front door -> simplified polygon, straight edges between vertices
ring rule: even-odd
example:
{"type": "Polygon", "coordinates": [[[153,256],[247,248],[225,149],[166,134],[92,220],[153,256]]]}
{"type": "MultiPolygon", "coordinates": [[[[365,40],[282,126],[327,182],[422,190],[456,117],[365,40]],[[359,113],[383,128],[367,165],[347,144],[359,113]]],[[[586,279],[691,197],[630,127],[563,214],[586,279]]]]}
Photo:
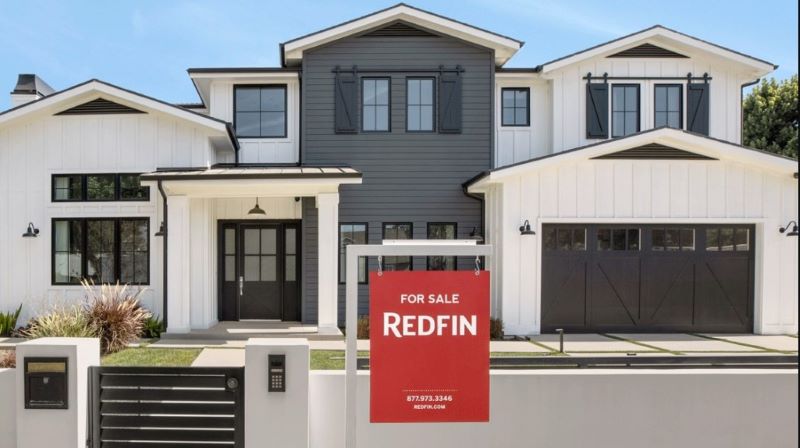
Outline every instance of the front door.
{"type": "Polygon", "coordinates": [[[297,223],[277,222],[245,222],[231,223],[220,224],[220,274],[221,282],[219,308],[219,320],[245,320],[249,319],[270,320],[300,320],[299,293],[299,227],[297,223]]]}

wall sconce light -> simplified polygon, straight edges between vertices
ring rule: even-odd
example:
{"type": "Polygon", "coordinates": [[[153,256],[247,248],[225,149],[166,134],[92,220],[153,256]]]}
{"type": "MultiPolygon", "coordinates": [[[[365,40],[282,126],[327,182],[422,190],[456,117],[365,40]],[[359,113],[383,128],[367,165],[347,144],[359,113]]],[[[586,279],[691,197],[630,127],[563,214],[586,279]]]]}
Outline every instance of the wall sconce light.
{"type": "Polygon", "coordinates": [[[796,222],[797,221],[790,221],[790,222],[786,224],[786,226],[780,228],[779,231],[781,233],[786,233],[786,237],[787,236],[798,236],[798,226],[796,222]],[[790,228],[788,227],[792,226],[790,231],[787,234],[786,231],[790,228]]]}
{"type": "Polygon", "coordinates": [[[483,241],[484,239],[482,235],[477,231],[477,227],[473,227],[473,228],[469,235],[470,239],[472,239],[478,241],[483,241]]]}
{"type": "Polygon", "coordinates": [[[159,228],[157,232],[155,232],[154,236],[158,237],[162,237],[165,236],[166,232],[165,222],[161,221],[159,228]]]}
{"type": "Polygon", "coordinates": [[[534,230],[532,230],[529,221],[526,219],[523,224],[523,225],[519,227],[520,234],[523,235],[534,235],[536,234],[534,230]]]}
{"type": "Polygon", "coordinates": [[[260,207],[258,202],[258,198],[256,198],[256,203],[255,205],[248,213],[249,216],[265,216],[266,212],[262,209],[260,207]]]}
{"type": "Polygon", "coordinates": [[[37,237],[39,233],[39,229],[34,226],[32,222],[29,222],[26,232],[22,234],[22,237],[30,238],[33,237],[37,237]]]}

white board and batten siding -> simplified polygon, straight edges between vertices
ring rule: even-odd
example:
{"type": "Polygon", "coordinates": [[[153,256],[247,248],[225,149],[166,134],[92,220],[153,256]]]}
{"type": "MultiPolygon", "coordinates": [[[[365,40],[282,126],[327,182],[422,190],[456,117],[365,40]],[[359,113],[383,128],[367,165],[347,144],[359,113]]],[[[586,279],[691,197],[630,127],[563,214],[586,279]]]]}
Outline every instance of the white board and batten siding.
{"type": "Polygon", "coordinates": [[[495,108],[496,112],[495,117],[495,146],[497,150],[495,154],[494,166],[498,167],[543,156],[550,153],[552,134],[552,90],[549,81],[541,79],[534,73],[497,73],[495,77],[495,108]],[[529,88],[529,111],[530,115],[529,126],[502,126],[502,92],[503,88],[529,88]]]}
{"type": "Polygon", "coordinates": [[[149,201],[90,202],[51,202],[51,178],[52,174],[137,173],[152,171],[159,167],[209,166],[216,163],[216,153],[210,142],[208,129],[156,112],[144,114],[118,115],[81,115],[59,116],[40,113],[0,128],[0,200],[3,212],[0,217],[0,310],[6,311],[24,302],[23,319],[35,314],[48,303],[77,300],[83,296],[82,286],[51,285],[51,219],[75,217],[150,217],[150,282],[142,296],[144,305],[161,315],[161,239],[153,236],[161,220],[161,202],[159,192],[151,188],[149,201]],[[41,231],[38,238],[22,238],[29,221],[41,231]]]}
{"type": "Polygon", "coordinates": [[[756,254],[754,331],[758,333],[797,333],[798,264],[797,239],[779,233],[778,228],[797,217],[798,197],[797,180],[790,176],[732,161],[660,160],[588,160],[584,159],[551,166],[504,179],[502,183],[491,185],[487,192],[487,243],[495,245],[496,255],[491,268],[502,273],[493,279],[494,312],[500,311],[509,334],[537,334],[540,328],[541,246],[542,225],[549,223],[747,223],[756,225],[755,246],[756,254]],[[526,218],[537,232],[537,236],[521,236],[518,227],[526,218]]]}
{"type": "MultiPolygon", "coordinates": [[[[234,123],[234,86],[241,85],[285,85],[287,89],[286,138],[239,138],[240,149],[239,153],[240,163],[257,163],[261,164],[282,163],[297,163],[299,159],[299,110],[300,106],[299,89],[299,81],[295,73],[281,77],[271,77],[265,78],[251,77],[240,79],[220,79],[212,81],[210,85],[210,116],[227,122],[234,123]]],[[[232,158],[223,162],[233,162],[232,158]]]]}
{"type": "MultiPolygon", "coordinates": [[[[602,77],[605,72],[610,77],[686,77],[689,72],[697,78],[707,72],[710,78],[709,115],[709,136],[734,143],[741,143],[741,93],[742,85],[753,80],[752,76],[744,73],[721,60],[693,56],[689,58],[662,58],[658,59],[597,57],[542,75],[552,83],[553,99],[552,117],[553,127],[552,152],[559,152],[600,141],[586,138],[586,80],[582,78],[589,73],[594,77],[602,77]]],[[[683,84],[683,123],[686,118],[686,80],[633,80],[608,80],[609,84],[634,84],[640,87],[640,129],[645,130],[654,128],[654,85],[659,84],[683,84]]],[[[611,100],[609,91],[609,109],[611,100]]]]}

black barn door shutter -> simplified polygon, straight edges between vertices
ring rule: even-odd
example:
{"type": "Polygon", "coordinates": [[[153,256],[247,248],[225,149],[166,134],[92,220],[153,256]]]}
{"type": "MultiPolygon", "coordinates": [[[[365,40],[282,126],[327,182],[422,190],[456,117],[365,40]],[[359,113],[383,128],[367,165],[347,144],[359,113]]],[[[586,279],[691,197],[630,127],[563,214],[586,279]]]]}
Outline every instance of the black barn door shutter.
{"type": "Polygon", "coordinates": [[[453,72],[443,72],[439,78],[439,132],[444,133],[460,133],[462,129],[462,77],[459,71],[453,72]]]}
{"type": "Polygon", "coordinates": [[[340,72],[337,70],[335,77],[335,133],[356,133],[358,128],[357,84],[357,77],[355,71],[351,72],[340,72]]]}
{"type": "Polygon", "coordinates": [[[692,132],[709,135],[709,98],[710,84],[706,83],[689,83],[687,86],[687,130],[692,132]]]}
{"type": "Polygon", "coordinates": [[[608,83],[587,83],[586,96],[586,137],[590,139],[603,138],[608,138],[608,83]]]}

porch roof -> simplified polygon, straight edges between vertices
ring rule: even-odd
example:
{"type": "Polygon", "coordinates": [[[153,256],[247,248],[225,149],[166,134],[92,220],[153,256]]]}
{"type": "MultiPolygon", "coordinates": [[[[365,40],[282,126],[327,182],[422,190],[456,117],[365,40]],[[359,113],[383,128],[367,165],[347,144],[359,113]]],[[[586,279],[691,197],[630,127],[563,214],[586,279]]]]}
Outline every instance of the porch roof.
{"type": "Polygon", "coordinates": [[[167,195],[181,195],[199,197],[246,197],[250,196],[285,197],[313,196],[323,193],[336,193],[340,184],[361,184],[363,173],[348,166],[216,166],[208,168],[177,168],[161,169],[140,175],[143,182],[161,182],[167,195]]]}
{"type": "Polygon", "coordinates": [[[255,179],[312,179],[335,178],[361,178],[361,172],[348,166],[296,166],[282,167],[278,166],[272,167],[240,167],[233,167],[189,168],[185,169],[162,169],[141,175],[142,180],[190,180],[255,179]]]}

